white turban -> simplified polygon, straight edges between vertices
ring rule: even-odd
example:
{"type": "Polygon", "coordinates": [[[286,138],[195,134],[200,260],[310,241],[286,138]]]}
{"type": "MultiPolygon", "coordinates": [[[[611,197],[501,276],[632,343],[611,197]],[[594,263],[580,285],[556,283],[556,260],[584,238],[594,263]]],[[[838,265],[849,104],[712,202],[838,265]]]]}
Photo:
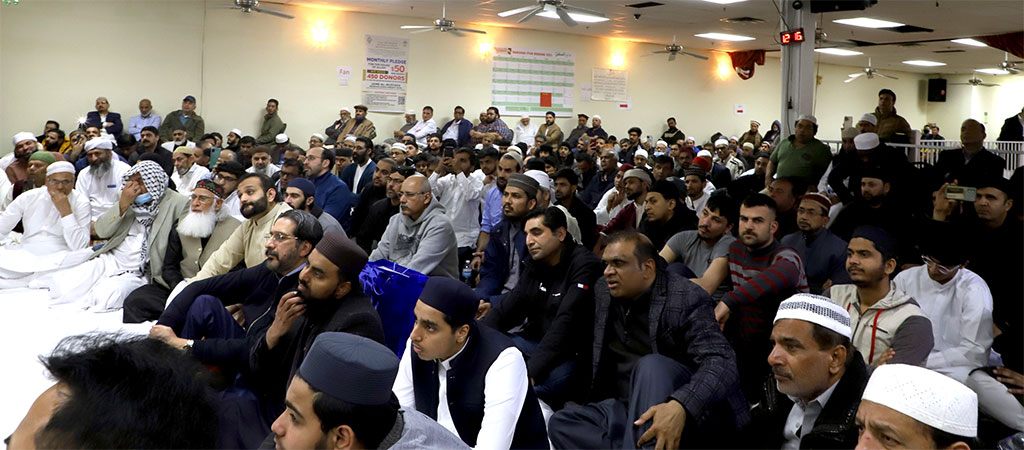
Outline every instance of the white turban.
{"type": "Polygon", "coordinates": [[[36,142],[38,142],[35,136],[30,132],[19,132],[13,136],[12,141],[12,145],[17,146],[21,142],[26,140],[30,140],[36,142]]]}
{"type": "Polygon", "coordinates": [[[320,140],[320,141],[324,141],[325,139],[325,138],[322,134],[318,133],[314,133],[310,136],[313,138],[316,138],[320,140]]]}
{"type": "Polygon", "coordinates": [[[551,194],[551,198],[554,199],[553,190],[553,186],[552,181],[545,171],[538,170],[528,170],[523,174],[537,181],[540,187],[545,189],[551,194]]]}
{"type": "Polygon", "coordinates": [[[240,130],[236,128],[230,131],[230,133],[234,133],[235,134],[240,138],[244,136],[241,130],[240,130]]]}
{"type": "Polygon", "coordinates": [[[64,161],[58,161],[50,164],[47,168],[46,175],[47,177],[58,173],[68,173],[75,174],[75,168],[70,162],[64,161]]]}
{"type": "Polygon", "coordinates": [[[663,146],[667,148],[668,147],[668,143],[666,141],[662,140],[658,140],[656,143],[656,146],[663,146]]]}
{"type": "Polygon", "coordinates": [[[854,137],[854,142],[856,150],[863,151],[872,150],[880,145],[880,140],[877,134],[868,132],[859,134],[854,137]]]}
{"type": "Polygon", "coordinates": [[[817,125],[817,120],[815,116],[807,114],[805,114],[798,117],[796,122],[798,122],[802,120],[807,120],[811,122],[813,124],[817,125]]]}
{"type": "Polygon", "coordinates": [[[863,392],[862,399],[887,407],[929,426],[957,436],[977,437],[978,405],[976,392],[955,380],[946,376],[924,368],[901,364],[885,364],[875,369],[863,392]]]}
{"type": "Polygon", "coordinates": [[[634,156],[641,156],[645,158],[649,158],[649,154],[646,150],[642,149],[639,149],[635,151],[634,156]]]}
{"type": "Polygon", "coordinates": [[[84,149],[86,151],[99,148],[109,150],[113,149],[113,142],[108,139],[105,139],[101,137],[93,138],[86,142],[84,149]]]}
{"type": "Polygon", "coordinates": [[[794,295],[780,303],[773,324],[783,319],[795,319],[813,323],[833,331],[848,338],[852,337],[850,316],[845,310],[825,297],[817,295],[800,293],[794,295]]]}
{"type": "Polygon", "coordinates": [[[582,244],[581,236],[582,234],[577,221],[569,212],[565,206],[559,205],[554,206],[557,208],[565,215],[567,227],[567,231],[571,238],[578,244],[582,244]]]}
{"type": "Polygon", "coordinates": [[[281,133],[275,136],[275,142],[279,144],[282,144],[288,142],[289,138],[288,137],[285,133],[281,133]]]}
{"type": "Polygon", "coordinates": [[[719,139],[715,141],[714,146],[715,147],[723,146],[727,146],[729,145],[729,141],[723,138],[719,138],[719,139]]]}
{"type": "Polygon", "coordinates": [[[861,116],[858,122],[865,121],[870,123],[873,125],[877,126],[877,118],[874,114],[868,113],[861,116]]]}
{"type": "Polygon", "coordinates": [[[349,142],[353,143],[357,142],[357,139],[355,135],[347,135],[344,140],[344,142],[349,142]]]}

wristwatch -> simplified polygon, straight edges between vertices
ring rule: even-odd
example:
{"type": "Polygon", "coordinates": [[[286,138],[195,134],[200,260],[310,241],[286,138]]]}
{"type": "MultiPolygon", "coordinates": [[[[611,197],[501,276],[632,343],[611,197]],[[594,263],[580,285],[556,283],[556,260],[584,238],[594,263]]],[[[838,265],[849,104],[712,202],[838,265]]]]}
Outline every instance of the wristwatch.
{"type": "Polygon", "coordinates": [[[184,344],[180,349],[187,352],[192,350],[194,344],[194,340],[190,339],[186,341],[185,346],[184,344]]]}

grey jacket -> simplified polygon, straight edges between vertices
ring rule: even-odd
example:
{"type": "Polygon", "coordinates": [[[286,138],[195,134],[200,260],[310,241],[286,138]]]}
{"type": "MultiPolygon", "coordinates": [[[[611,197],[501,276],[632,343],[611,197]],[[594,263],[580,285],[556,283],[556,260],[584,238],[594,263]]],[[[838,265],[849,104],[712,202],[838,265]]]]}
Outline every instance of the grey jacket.
{"type": "MultiPolygon", "coordinates": [[[[169,232],[178,220],[186,215],[189,209],[189,202],[187,198],[171,189],[167,189],[159,204],[159,211],[153,223],[148,238],[149,260],[151,280],[161,285],[166,285],[161,276],[163,261],[167,249],[169,232]]],[[[130,207],[124,214],[119,216],[119,197],[115,204],[96,220],[94,227],[97,236],[108,241],[91,255],[91,259],[111,251],[123,242],[135,220],[135,213],[130,207]]]]}
{"type": "Polygon", "coordinates": [[[435,198],[432,201],[418,219],[414,221],[404,214],[395,214],[391,219],[377,247],[369,257],[369,261],[384,259],[427,275],[458,278],[458,251],[455,233],[451,221],[446,215],[446,210],[435,198]]]}

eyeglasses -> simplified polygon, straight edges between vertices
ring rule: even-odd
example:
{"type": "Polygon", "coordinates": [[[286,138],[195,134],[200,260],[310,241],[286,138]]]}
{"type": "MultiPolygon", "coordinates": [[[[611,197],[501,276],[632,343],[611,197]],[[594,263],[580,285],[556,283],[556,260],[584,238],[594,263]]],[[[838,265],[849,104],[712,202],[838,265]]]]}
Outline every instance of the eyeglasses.
{"type": "Polygon", "coordinates": [[[225,176],[221,173],[219,172],[214,175],[214,179],[216,180],[220,180],[222,182],[231,182],[238,181],[238,178],[230,176],[225,176]]]}
{"type": "Polygon", "coordinates": [[[944,274],[948,274],[955,271],[960,268],[964,264],[959,264],[952,266],[947,266],[939,264],[937,260],[932,257],[926,255],[922,255],[922,261],[929,266],[935,267],[940,273],[944,274]]]}
{"type": "Polygon", "coordinates": [[[279,232],[271,232],[273,233],[268,233],[264,235],[264,239],[271,240],[275,242],[280,243],[292,239],[298,239],[297,236],[290,235],[279,232]]]}
{"type": "Polygon", "coordinates": [[[198,200],[203,203],[207,203],[212,202],[214,198],[213,196],[192,194],[189,198],[190,202],[198,200]]]}

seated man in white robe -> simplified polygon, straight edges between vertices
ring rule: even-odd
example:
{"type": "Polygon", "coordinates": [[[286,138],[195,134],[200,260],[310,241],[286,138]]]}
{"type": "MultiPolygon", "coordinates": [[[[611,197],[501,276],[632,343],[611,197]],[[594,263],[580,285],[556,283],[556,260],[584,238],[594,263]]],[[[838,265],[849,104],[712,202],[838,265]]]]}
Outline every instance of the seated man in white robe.
{"type": "Polygon", "coordinates": [[[84,195],[72,189],[74,182],[74,166],[66,161],[51,163],[46,170],[46,186],[27,191],[18,196],[0,216],[0,236],[7,236],[20,220],[25,231],[19,242],[11,242],[0,246],[0,287],[14,287],[27,284],[32,274],[51,270],[83,261],[88,255],[87,247],[89,242],[89,203],[84,195]],[[71,253],[76,250],[82,250],[76,259],[71,253]]]}
{"type": "Polygon", "coordinates": [[[29,288],[47,288],[53,304],[75,303],[86,309],[105,311],[120,309],[127,294],[152,280],[161,279],[162,264],[167,247],[169,233],[175,222],[186,215],[189,209],[189,199],[168,188],[168,175],[158,163],[149,160],[139,162],[125,173],[123,190],[117,202],[94,223],[96,234],[107,242],[90,256],[89,260],[76,266],[51,272],[30,282],[29,288]]]}
{"type": "Polygon", "coordinates": [[[90,220],[94,222],[116,202],[123,185],[122,178],[131,166],[112,156],[113,142],[107,139],[95,138],[86,142],[85,149],[88,166],[81,170],[76,181],[75,190],[86,196],[91,207],[90,220]]]}

